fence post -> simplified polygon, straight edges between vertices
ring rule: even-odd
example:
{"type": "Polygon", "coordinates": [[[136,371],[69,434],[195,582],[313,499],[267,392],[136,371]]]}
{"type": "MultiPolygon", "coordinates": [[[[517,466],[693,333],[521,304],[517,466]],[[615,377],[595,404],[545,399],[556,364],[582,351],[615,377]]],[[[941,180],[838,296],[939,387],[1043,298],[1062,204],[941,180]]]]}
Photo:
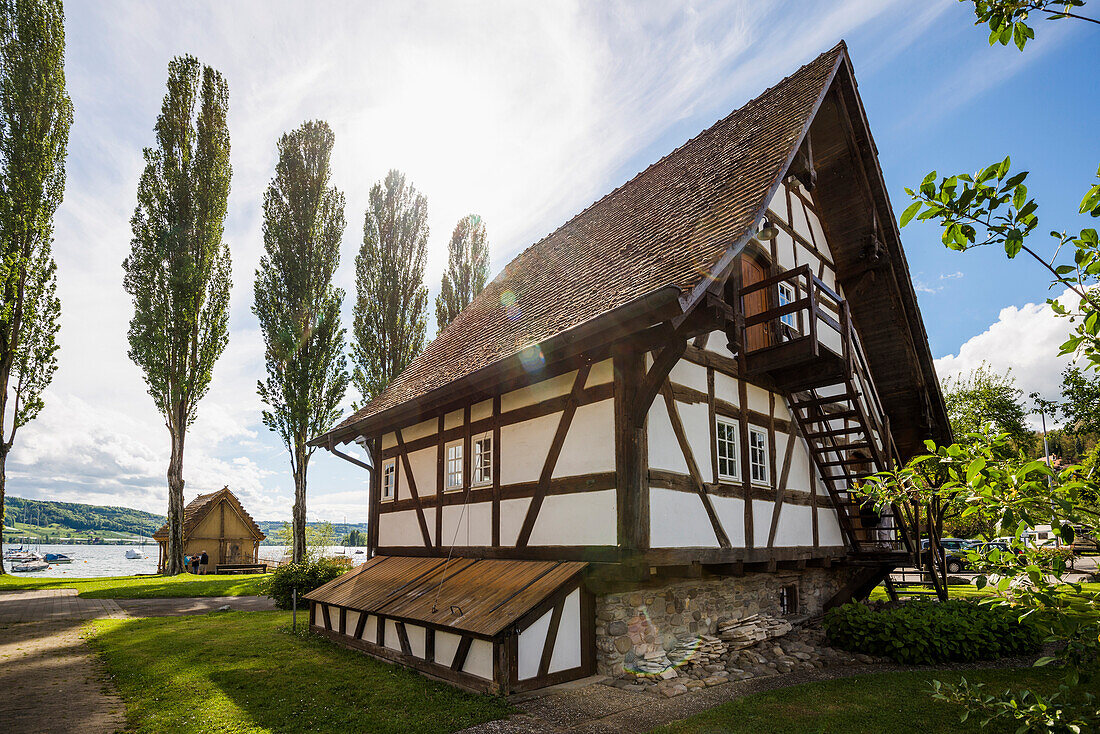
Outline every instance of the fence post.
{"type": "Polygon", "coordinates": [[[297,604],[296,587],[292,587],[292,630],[296,632],[296,616],[297,604]]]}

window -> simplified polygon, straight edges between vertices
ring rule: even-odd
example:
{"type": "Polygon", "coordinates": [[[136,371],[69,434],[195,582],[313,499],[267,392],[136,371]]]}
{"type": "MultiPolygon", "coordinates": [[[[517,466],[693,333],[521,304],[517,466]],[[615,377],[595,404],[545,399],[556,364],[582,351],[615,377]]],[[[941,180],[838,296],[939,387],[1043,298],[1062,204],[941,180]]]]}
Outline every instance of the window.
{"type": "Polygon", "coordinates": [[[716,441],[719,479],[734,480],[739,479],[738,453],[739,435],[736,422],[720,417],[716,417],[716,441]]]}
{"type": "Polygon", "coordinates": [[[769,482],[768,469],[768,457],[767,434],[764,430],[756,428],[749,428],[749,447],[750,475],[753,482],[765,484],[769,482]]]}
{"type": "Polygon", "coordinates": [[[492,435],[486,435],[473,440],[473,486],[492,484],[492,435]]]}
{"type": "MultiPolygon", "coordinates": [[[[792,284],[785,282],[778,283],[778,298],[780,307],[796,302],[795,288],[792,284]]],[[[782,315],[780,319],[781,323],[793,329],[797,329],[796,318],[796,312],[793,312],[782,315]]]]}
{"type": "Polygon", "coordinates": [[[794,585],[790,585],[781,588],[779,596],[780,608],[781,614],[786,615],[798,614],[798,588],[794,585]]]}
{"type": "Polygon", "coordinates": [[[463,455],[463,442],[460,440],[446,445],[445,484],[445,490],[450,491],[464,488],[463,455]]]}
{"type": "Polygon", "coordinates": [[[395,498],[396,482],[396,459],[391,459],[383,463],[382,474],[382,490],[381,501],[390,501],[395,498]]]}

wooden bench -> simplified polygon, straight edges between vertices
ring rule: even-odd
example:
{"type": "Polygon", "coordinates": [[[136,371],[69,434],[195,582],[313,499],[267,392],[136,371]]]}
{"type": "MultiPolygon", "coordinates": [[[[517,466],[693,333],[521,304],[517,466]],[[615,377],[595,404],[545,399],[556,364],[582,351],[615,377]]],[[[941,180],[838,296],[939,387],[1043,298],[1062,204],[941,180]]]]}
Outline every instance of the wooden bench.
{"type": "Polygon", "coordinates": [[[255,564],[216,564],[215,571],[215,575],[228,574],[259,573],[267,573],[267,563],[257,563],[255,564]]]}

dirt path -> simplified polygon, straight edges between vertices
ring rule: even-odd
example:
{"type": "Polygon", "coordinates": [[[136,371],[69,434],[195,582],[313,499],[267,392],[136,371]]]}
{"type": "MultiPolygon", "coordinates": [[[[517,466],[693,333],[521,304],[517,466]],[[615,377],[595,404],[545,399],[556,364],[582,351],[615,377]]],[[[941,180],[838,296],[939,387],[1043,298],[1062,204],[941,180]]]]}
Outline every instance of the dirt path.
{"type": "Polygon", "coordinates": [[[124,706],[91,651],[81,637],[81,628],[88,619],[100,617],[122,617],[122,611],[110,600],[81,600],[70,590],[0,593],[0,730],[25,734],[111,733],[122,729],[125,723],[124,706]]]}

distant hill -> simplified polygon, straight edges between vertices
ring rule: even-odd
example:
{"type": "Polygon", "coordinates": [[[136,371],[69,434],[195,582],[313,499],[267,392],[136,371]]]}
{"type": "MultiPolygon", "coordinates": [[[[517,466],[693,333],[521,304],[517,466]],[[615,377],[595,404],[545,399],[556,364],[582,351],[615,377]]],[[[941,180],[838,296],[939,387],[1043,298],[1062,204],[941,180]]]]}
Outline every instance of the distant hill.
{"type": "Polygon", "coordinates": [[[164,516],[124,507],[107,506],[34,500],[8,496],[4,502],[4,538],[16,535],[65,537],[102,535],[106,537],[151,536],[164,522],[164,516]]]}
{"type": "MultiPolygon", "coordinates": [[[[73,538],[88,540],[93,538],[116,539],[150,536],[164,524],[165,516],[129,508],[25,499],[9,496],[3,501],[5,509],[3,535],[4,540],[31,539],[44,542],[61,538],[73,538]]],[[[259,521],[258,524],[267,537],[263,544],[270,545],[279,544],[283,521],[259,521]]],[[[338,542],[353,530],[357,530],[365,536],[367,525],[363,523],[333,523],[338,542]]],[[[308,526],[317,527],[323,523],[309,522],[308,526]]]]}

